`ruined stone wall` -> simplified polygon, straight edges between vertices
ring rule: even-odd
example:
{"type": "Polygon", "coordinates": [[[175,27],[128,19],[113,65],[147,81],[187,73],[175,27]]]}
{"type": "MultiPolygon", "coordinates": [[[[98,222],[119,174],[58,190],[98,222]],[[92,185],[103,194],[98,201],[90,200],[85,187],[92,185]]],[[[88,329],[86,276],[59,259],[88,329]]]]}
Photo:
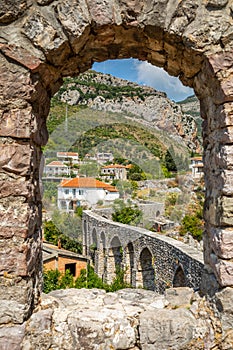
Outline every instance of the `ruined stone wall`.
{"type": "Polygon", "coordinates": [[[201,281],[204,264],[202,254],[196,250],[179,241],[173,239],[144,229],[114,222],[106,219],[90,211],[85,211],[83,215],[83,222],[85,222],[86,229],[82,231],[84,235],[83,242],[87,242],[85,249],[87,254],[91,254],[91,246],[93,243],[93,231],[97,240],[97,245],[95,253],[95,269],[101,278],[103,275],[108,282],[112,282],[115,275],[116,265],[114,262],[114,248],[116,255],[120,253],[116,250],[122,251],[122,263],[121,267],[128,271],[130,267],[127,249],[131,246],[133,262],[132,261],[133,269],[131,272],[132,276],[128,276],[128,280],[131,280],[134,287],[143,286],[142,280],[136,281],[140,269],[140,256],[144,248],[149,249],[151,253],[152,263],[155,274],[154,278],[155,282],[154,290],[158,292],[163,293],[166,288],[173,285],[173,280],[177,269],[180,265],[184,272],[186,286],[191,287],[195,289],[199,289],[201,281]],[[102,264],[106,258],[106,270],[103,272],[102,264]],[[105,236],[104,247],[101,237],[105,236]],[[103,256],[103,247],[106,253],[103,256]]]}
{"type": "Polygon", "coordinates": [[[232,113],[233,91],[233,66],[232,62],[233,42],[232,0],[175,0],[145,1],[99,0],[10,0],[1,2],[0,73],[1,77],[0,116],[0,142],[1,146],[0,165],[0,205],[1,209],[0,270],[0,304],[5,306],[0,309],[0,323],[21,323],[28,318],[40,300],[41,286],[41,199],[39,188],[39,167],[41,155],[41,146],[47,142],[46,119],[49,111],[50,99],[60,86],[64,76],[74,75],[91,68],[93,61],[134,57],[164,68],[171,75],[178,76],[184,84],[194,87],[196,94],[200,100],[201,114],[204,119],[203,131],[204,141],[204,158],[206,189],[205,213],[206,229],[204,244],[204,257],[206,266],[214,271],[219,283],[223,286],[233,286],[233,261],[232,237],[233,217],[232,206],[233,202],[232,183],[232,138],[233,132],[232,113]]]}

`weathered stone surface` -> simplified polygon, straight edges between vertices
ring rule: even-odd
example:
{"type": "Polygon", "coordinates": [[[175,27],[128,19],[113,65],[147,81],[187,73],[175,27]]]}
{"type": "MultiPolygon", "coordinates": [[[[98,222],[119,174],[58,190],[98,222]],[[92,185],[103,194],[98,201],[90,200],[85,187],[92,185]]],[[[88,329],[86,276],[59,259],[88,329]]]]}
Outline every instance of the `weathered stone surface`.
{"type": "MultiPolygon", "coordinates": [[[[119,350],[131,349],[135,350],[142,349],[171,349],[175,350],[182,349],[196,350],[199,343],[203,345],[208,343],[212,346],[218,345],[216,324],[218,324],[218,318],[212,315],[212,310],[205,300],[197,297],[192,305],[171,309],[167,309],[168,301],[160,308],[155,307],[162,298],[151,291],[128,289],[119,291],[115,293],[107,293],[98,289],[88,290],[83,289],[79,290],[71,289],[54,291],[43,297],[40,311],[35,312],[25,325],[25,336],[22,343],[23,349],[32,350],[36,348],[43,350],[49,347],[56,349],[69,350],[73,349],[90,350],[114,349],[119,350]],[[207,321],[211,314],[212,322],[207,321]],[[201,307],[203,311],[199,313],[201,307]]],[[[172,301],[172,291],[170,297],[171,304],[175,306],[175,300],[172,301]]]]}
{"type": "Polygon", "coordinates": [[[152,311],[146,311],[141,314],[139,319],[140,321],[140,343],[143,350],[145,349],[151,350],[156,349],[165,350],[169,348],[173,349],[177,349],[181,348],[190,342],[192,339],[196,321],[189,311],[185,309],[177,309],[175,310],[157,310],[156,313],[152,311]]]}
{"type": "Polygon", "coordinates": [[[213,252],[212,254],[211,252],[209,261],[211,266],[215,272],[220,283],[222,287],[231,286],[233,286],[233,262],[230,260],[220,260],[213,252]]]}
{"type": "Polygon", "coordinates": [[[212,228],[210,229],[211,239],[211,245],[217,256],[224,259],[232,259],[233,257],[233,228],[229,227],[231,228],[226,229],[216,228],[212,228]]]}
{"type": "Polygon", "coordinates": [[[194,295],[194,293],[192,289],[185,287],[181,287],[177,288],[167,289],[165,293],[165,297],[169,304],[169,307],[173,308],[177,308],[177,307],[190,305],[194,295]]]}
{"type": "Polygon", "coordinates": [[[1,23],[9,23],[15,20],[19,17],[21,16],[31,3],[31,1],[25,0],[10,0],[6,1],[2,1],[1,3],[0,22],[1,23]]]}
{"type": "Polygon", "coordinates": [[[21,347],[22,341],[25,335],[25,325],[26,324],[12,327],[6,327],[0,328],[0,347],[2,350],[6,350],[10,349],[13,350],[17,350],[21,349],[21,347]]]}

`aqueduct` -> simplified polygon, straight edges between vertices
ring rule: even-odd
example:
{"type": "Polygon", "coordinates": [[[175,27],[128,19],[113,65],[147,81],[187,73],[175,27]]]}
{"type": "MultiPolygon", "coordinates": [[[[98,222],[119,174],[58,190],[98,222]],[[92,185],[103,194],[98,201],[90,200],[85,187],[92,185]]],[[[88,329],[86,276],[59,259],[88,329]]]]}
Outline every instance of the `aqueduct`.
{"type": "Polygon", "coordinates": [[[166,288],[174,286],[179,287],[187,286],[196,290],[200,288],[204,264],[203,261],[202,253],[177,240],[172,239],[157,233],[153,233],[144,229],[114,222],[98,215],[91,211],[84,211],[83,216],[83,253],[88,256],[91,256],[95,271],[103,280],[109,283],[113,282],[118,268],[125,271],[125,282],[136,288],[142,288],[155,291],[159,293],[164,293],[166,288]]]}
{"type": "Polygon", "coordinates": [[[200,101],[203,124],[205,179],[206,187],[205,213],[206,231],[204,237],[204,259],[206,267],[214,272],[221,287],[233,286],[233,185],[232,181],[233,163],[233,20],[233,5],[231,0],[69,0],[8,0],[1,3],[0,20],[1,24],[0,49],[1,95],[0,99],[1,113],[1,144],[0,167],[1,207],[0,276],[1,324],[14,323],[21,323],[28,318],[40,301],[41,287],[41,198],[39,184],[39,167],[41,155],[41,147],[47,143],[46,118],[49,111],[50,99],[61,85],[63,77],[76,75],[90,68],[94,61],[103,61],[109,59],[134,57],[164,68],[170,74],[179,77],[184,84],[193,87],[200,101]]]}

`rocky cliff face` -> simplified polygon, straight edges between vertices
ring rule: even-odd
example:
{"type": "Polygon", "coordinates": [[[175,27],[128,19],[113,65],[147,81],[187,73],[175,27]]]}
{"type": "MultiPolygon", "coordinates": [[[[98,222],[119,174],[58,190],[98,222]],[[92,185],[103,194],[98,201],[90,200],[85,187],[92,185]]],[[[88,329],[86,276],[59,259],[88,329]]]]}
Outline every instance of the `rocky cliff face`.
{"type": "Polygon", "coordinates": [[[182,106],[168,99],[165,93],[157,91],[151,87],[145,86],[139,86],[138,84],[114,77],[108,74],[97,73],[92,70],[81,75],[76,79],[66,81],[58,95],[62,101],[72,105],[77,104],[83,104],[93,109],[103,111],[123,114],[132,119],[136,118],[137,122],[147,125],[153,128],[165,131],[172,135],[177,142],[185,142],[189,149],[198,152],[201,150],[200,142],[197,136],[197,126],[195,118],[189,113],[182,110],[182,106]]]}

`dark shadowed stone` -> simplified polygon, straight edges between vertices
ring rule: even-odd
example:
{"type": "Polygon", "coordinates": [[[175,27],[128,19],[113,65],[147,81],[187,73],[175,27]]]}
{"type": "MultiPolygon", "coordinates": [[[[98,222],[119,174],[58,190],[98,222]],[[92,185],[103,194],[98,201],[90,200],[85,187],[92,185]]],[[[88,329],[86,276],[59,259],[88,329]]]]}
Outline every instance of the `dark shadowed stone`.
{"type": "Polygon", "coordinates": [[[4,1],[4,0],[0,2],[1,9],[0,7],[0,23],[8,23],[12,22],[21,16],[28,7],[30,5],[31,1],[29,0],[10,0],[4,1]]]}

